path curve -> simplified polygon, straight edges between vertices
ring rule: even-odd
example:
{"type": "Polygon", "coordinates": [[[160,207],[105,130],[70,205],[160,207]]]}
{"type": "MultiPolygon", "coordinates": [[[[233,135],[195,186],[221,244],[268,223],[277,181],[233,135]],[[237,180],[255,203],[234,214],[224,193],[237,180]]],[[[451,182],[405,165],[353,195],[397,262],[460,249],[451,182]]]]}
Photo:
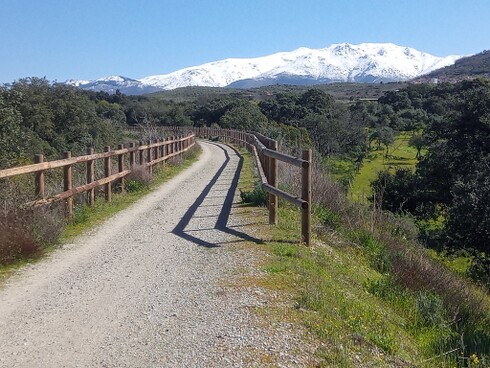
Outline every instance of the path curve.
{"type": "Polygon", "coordinates": [[[224,145],[201,142],[202,154],[198,162],[129,208],[119,213],[104,224],[63,247],[41,262],[28,266],[10,279],[0,291],[0,367],[182,367],[247,366],[251,365],[220,350],[223,338],[241,334],[239,324],[247,318],[243,312],[227,306],[219,296],[223,293],[222,282],[232,270],[236,255],[226,250],[226,243],[253,239],[232,225],[230,215],[242,159],[233,149],[224,145]]]}

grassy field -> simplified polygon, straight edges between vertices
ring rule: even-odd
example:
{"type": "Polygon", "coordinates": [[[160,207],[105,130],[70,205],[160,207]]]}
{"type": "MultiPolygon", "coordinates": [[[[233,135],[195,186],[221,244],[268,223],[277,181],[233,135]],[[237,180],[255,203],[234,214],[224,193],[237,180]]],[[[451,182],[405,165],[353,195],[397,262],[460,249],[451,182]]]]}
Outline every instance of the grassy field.
{"type": "Polygon", "coordinates": [[[388,156],[386,156],[386,151],[383,146],[378,150],[376,146],[365,158],[359,171],[355,176],[349,191],[350,198],[361,203],[367,202],[367,198],[372,194],[370,183],[377,177],[377,173],[386,169],[391,170],[405,167],[414,168],[417,162],[416,155],[416,149],[407,144],[412,134],[408,133],[397,135],[395,142],[389,147],[388,156]]]}
{"type": "MultiPolygon", "coordinates": [[[[315,339],[309,343],[316,347],[314,367],[487,367],[489,363],[487,341],[488,335],[488,316],[475,316],[475,321],[467,321],[468,325],[455,327],[454,316],[443,300],[445,295],[427,290],[421,285],[412,290],[400,285],[389,265],[392,257],[388,252],[388,244],[379,240],[368,231],[351,227],[339,220],[333,227],[325,226],[325,212],[318,206],[313,214],[315,233],[312,247],[306,247],[298,243],[300,235],[300,215],[299,210],[281,202],[279,212],[279,225],[270,227],[264,223],[255,225],[254,231],[266,241],[261,247],[268,255],[262,267],[267,274],[255,283],[273,295],[283,295],[280,305],[270,305],[261,309],[260,314],[273,323],[290,323],[308,331],[304,339],[315,339]],[[466,350],[462,341],[470,335],[476,346],[466,350]]],[[[406,146],[407,137],[399,137],[393,147],[394,155],[387,160],[373,160],[372,168],[383,167],[399,162],[405,165],[414,165],[415,152],[406,146]]],[[[489,298],[476,289],[470,288],[475,298],[481,298],[482,305],[489,305],[489,298]]],[[[247,174],[243,189],[251,189],[251,174],[247,174]]],[[[456,274],[446,280],[459,279],[456,274]]],[[[245,164],[251,159],[246,156],[245,164]]],[[[419,257],[425,257],[422,250],[419,257]]]]}

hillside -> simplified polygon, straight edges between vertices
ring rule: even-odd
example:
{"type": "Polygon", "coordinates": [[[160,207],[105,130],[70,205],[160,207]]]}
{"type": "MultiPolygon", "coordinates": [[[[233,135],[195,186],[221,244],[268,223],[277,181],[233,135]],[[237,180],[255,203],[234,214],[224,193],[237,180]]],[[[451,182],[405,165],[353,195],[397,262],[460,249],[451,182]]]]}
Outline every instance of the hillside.
{"type": "Polygon", "coordinates": [[[490,78],[490,50],[486,50],[478,54],[471,56],[462,58],[456,61],[455,64],[439,69],[421,77],[415,79],[416,82],[428,82],[436,79],[441,82],[450,82],[452,83],[468,79],[472,79],[478,77],[490,78]]]}
{"type": "MultiPolygon", "coordinates": [[[[300,93],[304,93],[313,87],[302,85],[281,85],[279,84],[254,88],[248,88],[244,89],[224,87],[185,87],[148,94],[146,96],[165,100],[182,101],[193,101],[204,98],[212,98],[227,95],[236,95],[260,101],[272,95],[289,92],[300,93]]],[[[337,100],[342,100],[377,99],[383,95],[386,91],[394,91],[406,87],[408,83],[402,82],[392,83],[336,83],[315,85],[314,88],[325,92],[331,95],[337,100]]]]}

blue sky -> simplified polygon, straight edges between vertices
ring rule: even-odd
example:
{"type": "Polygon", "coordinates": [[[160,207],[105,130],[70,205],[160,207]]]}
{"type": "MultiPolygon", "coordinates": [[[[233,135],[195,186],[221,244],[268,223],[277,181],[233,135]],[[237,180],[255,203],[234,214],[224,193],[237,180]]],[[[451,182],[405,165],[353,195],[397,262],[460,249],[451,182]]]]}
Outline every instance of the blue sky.
{"type": "Polygon", "coordinates": [[[23,77],[36,76],[61,81],[68,79],[94,79],[110,75],[120,75],[137,78],[158,74],[165,74],[182,68],[231,57],[258,57],[281,51],[291,51],[299,47],[321,48],[336,43],[388,42],[411,47],[439,56],[476,53],[490,48],[490,0],[196,0],[0,0],[0,83],[8,83],[23,77]]]}

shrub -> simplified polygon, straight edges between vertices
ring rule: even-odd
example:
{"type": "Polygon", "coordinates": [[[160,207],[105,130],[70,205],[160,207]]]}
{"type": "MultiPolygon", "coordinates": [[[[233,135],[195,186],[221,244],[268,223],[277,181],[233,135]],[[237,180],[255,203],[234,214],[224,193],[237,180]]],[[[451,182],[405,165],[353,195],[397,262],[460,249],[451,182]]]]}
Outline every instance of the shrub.
{"type": "Polygon", "coordinates": [[[340,215],[325,207],[319,207],[316,211],[318,217],[324,226],[325,226],[332,229],[337,229],[341,224],[342,220],[340,215]]]}
{"type": "Polygon", "coordinates": [[[372,267],[381,273],[385,273],[389,272],[391,268],[391,264],[389,254],[382,243],[374,237],[371,233],[367,231],[359,230],[360,231],[355,231],[350,234],[351,238],[358,244],[363,247],[366,251],[372,267]]]}
{"type": "Polygon", "coordinates": [[[246,203],[250,203],[259,206],[263,206],[266,204],[267,200],[267,194],[262,188],[261,184],[257,183],[252,191],[240,191],[240,195],[243,202],[246,203]]]}
{"type": "Polygon", "coordinates": [[[65,222],[61,212],[55,207],[35,207],[31,208],[21,208],[4,210],[0,218],[0,264],[7,264],[23,258],[27,258],[35,256],[47,245],[54,243],[58,238],[64,227],[65,222]]]}
{"type": "Polygon", "coordinates": [[[152,179],[152,176],[148,169],[145,165],[136,165],[132,167],[131,172],[127,177],[125,183],[125,187],[128,192],[136,192],[141,191],[146,188],[147,188],[152,179]]]}
{"type": "Polygon", "coordinates": [[[65,222],[62,204],[56,204],[39,207],[26,207],[26,203],[32,201],[32,198],[25,193],[33,193],[32,180],[26,176],[0,180],[0,264],[8,264],[27,257],[33,257],[40,253],[44,247],[57,241],[58,238],[64,228],[65,222]]]}
{"type": "Polygon", "coordinates": [[[467,271],[467,275],[473,280],[486,288],[490,291],[490,255],[483,253],[478,253],[478,255],[473,258],[470,266],[467,271]]]}
{"type": "Polygon", "coordinates": [[[416,304],[419,315],[421,320],[425,326],[441,326],[445,324],[447,319],[447,313],[444,307],[443,300],[436,294],[426,291],[422,291],[417,294],[416,299],[416,304]]]}

